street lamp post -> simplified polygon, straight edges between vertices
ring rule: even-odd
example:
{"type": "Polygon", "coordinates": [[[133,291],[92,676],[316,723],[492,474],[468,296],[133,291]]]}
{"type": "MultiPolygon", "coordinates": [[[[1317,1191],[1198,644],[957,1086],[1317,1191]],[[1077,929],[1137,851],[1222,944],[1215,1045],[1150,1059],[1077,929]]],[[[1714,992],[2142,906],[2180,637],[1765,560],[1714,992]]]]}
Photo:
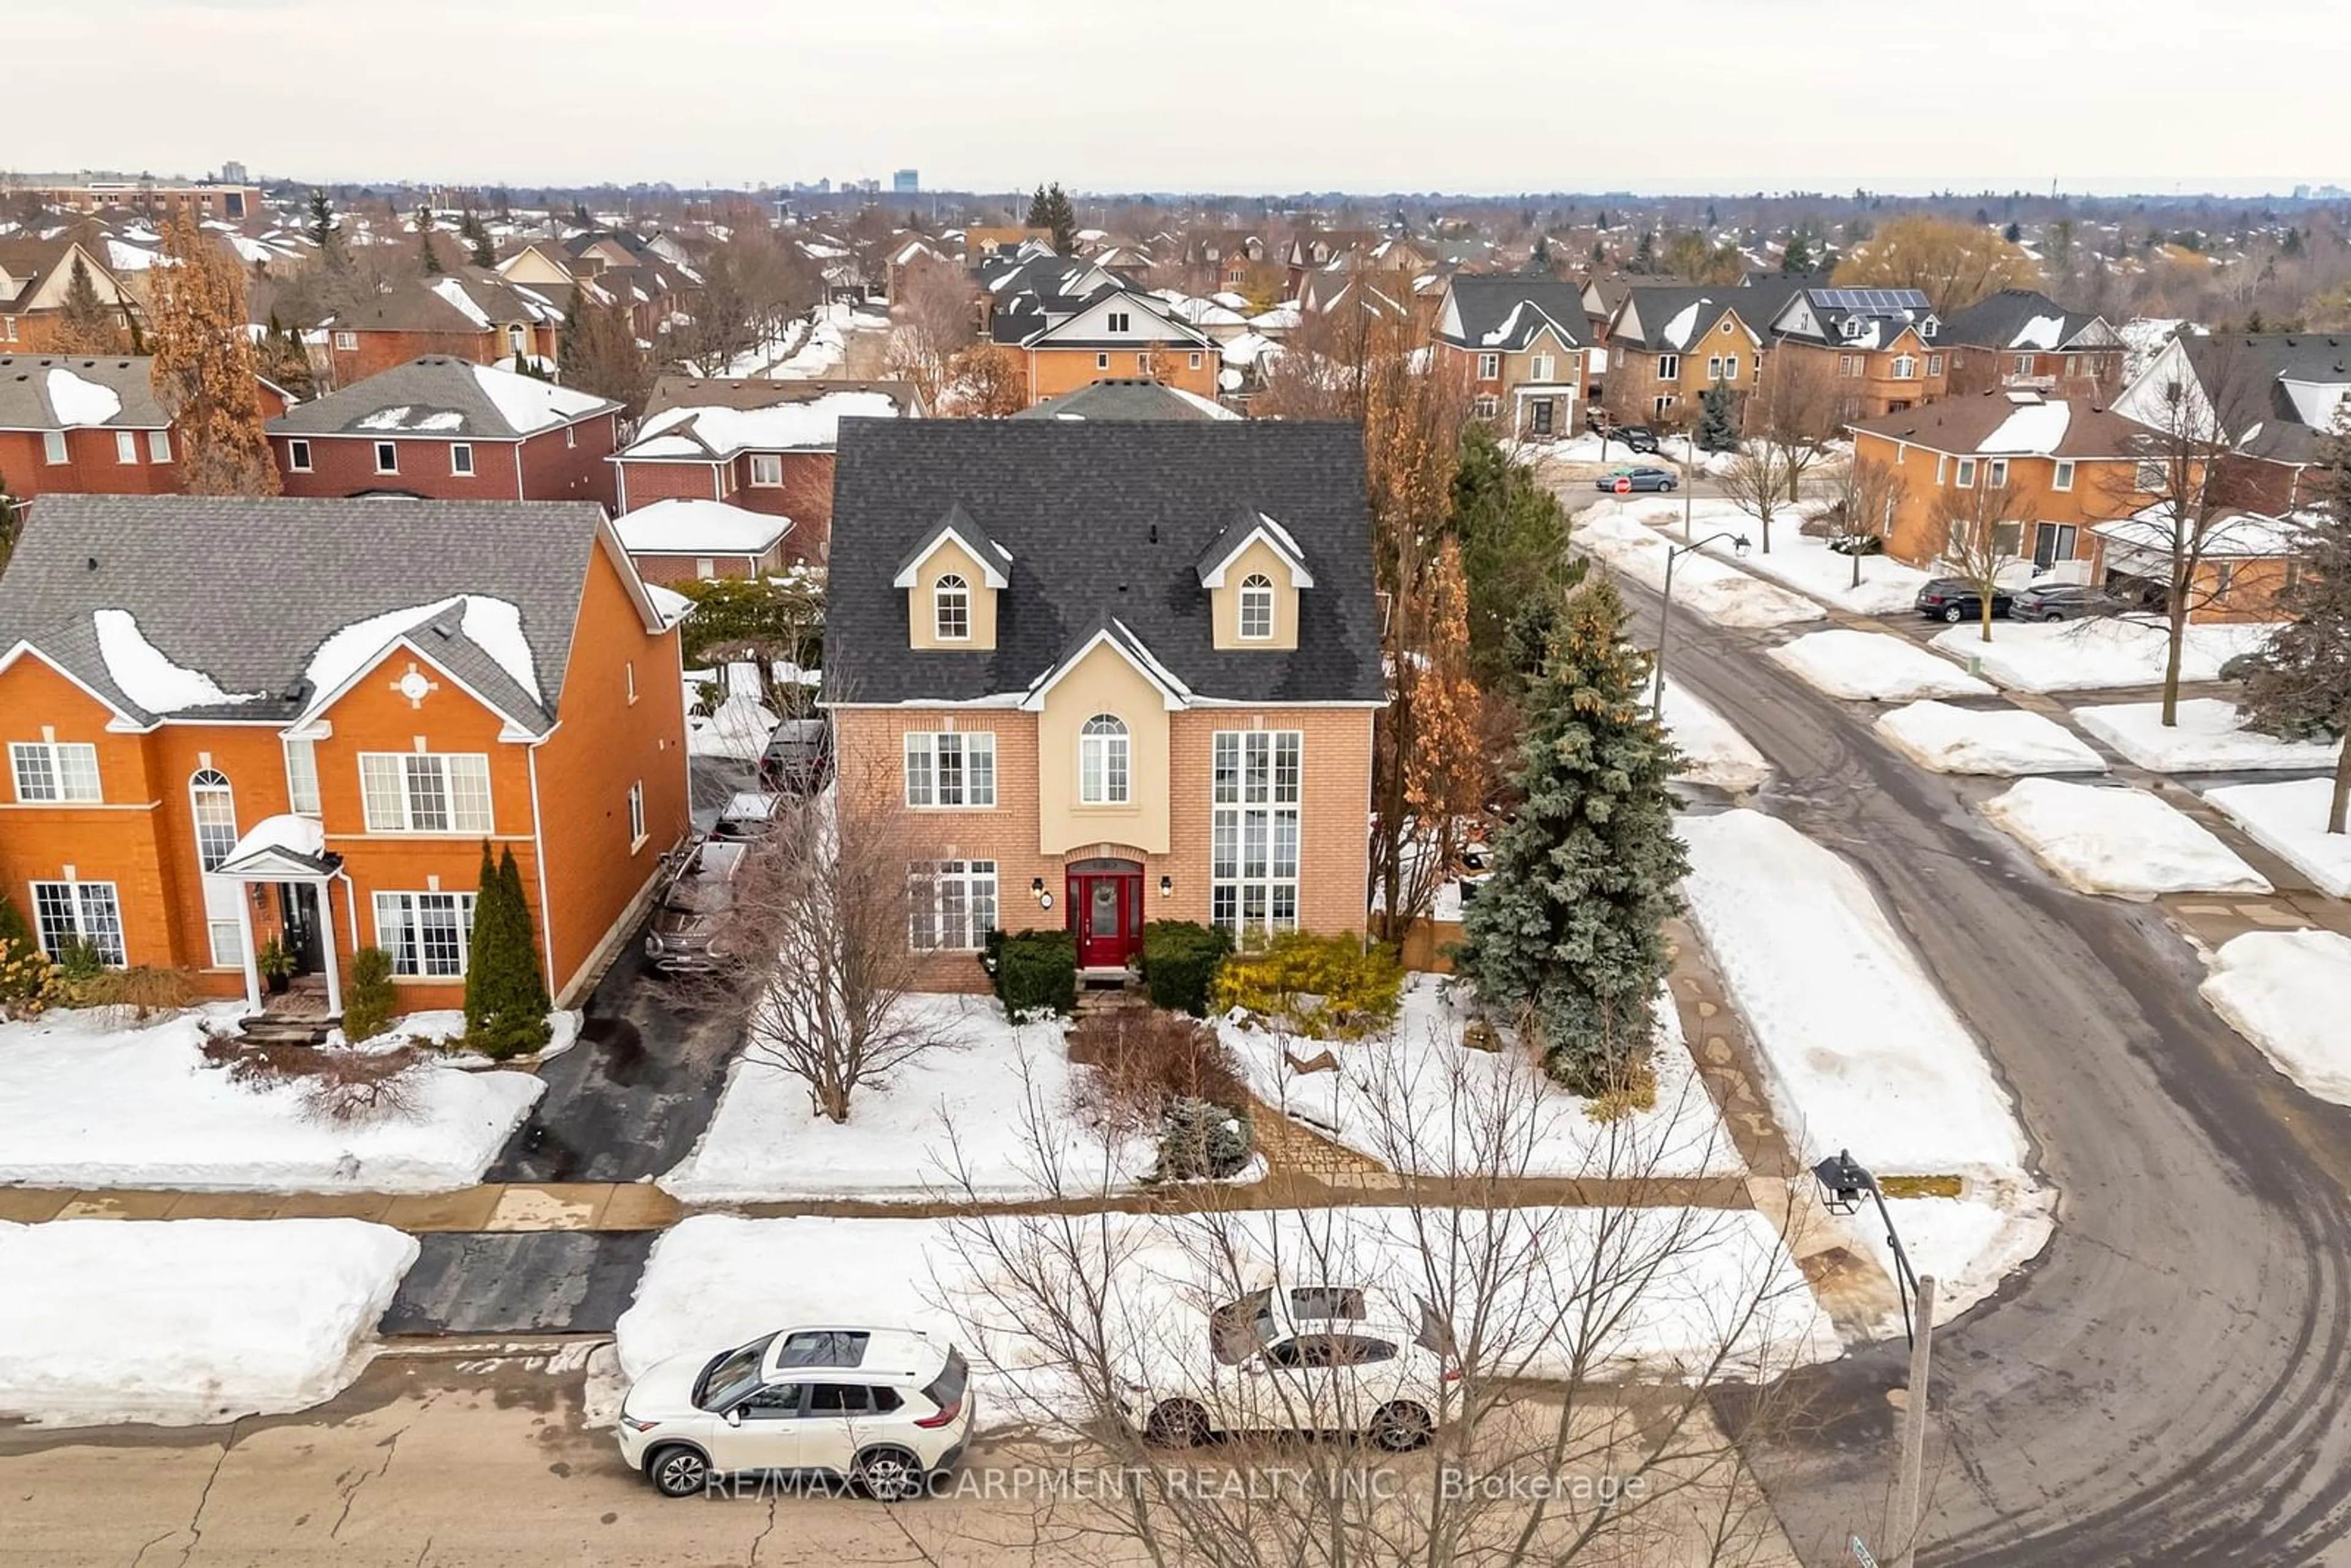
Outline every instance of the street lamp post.
{"type": "Polygon", "coordinates": [[[1661,724],[1667,642],[1670,626],[1671,598],[1675,563],[1679,557],[1725,538],[1731,539],[1735,554],[1743,559],[1750,549],[1749,541],[1744,535],[1723,529],[1699,541],[1677,546],[1668,545],[1658,637],[1655,658],[1655,689],[1653,704],[1653,718],[1661,724]]]}
{"type": "Polygon", "coordinates": [[[1844,1150],[1813,1166],[1825,1207],[1832,1214],[1849,1215],[1856,1211],[1863,1193],[1870,1196],[1885,1226],[1903,1310],[1910,1356],[1896,1487],[1886,1533],[1895,1551],[1894,1568],[1914,1568],[1919,1517],[1922,1506],[1924,1446],[1936,1289],[1934,1277],[1917,1275],[1903,1248],[1876,1178],[1844,1150]]]}

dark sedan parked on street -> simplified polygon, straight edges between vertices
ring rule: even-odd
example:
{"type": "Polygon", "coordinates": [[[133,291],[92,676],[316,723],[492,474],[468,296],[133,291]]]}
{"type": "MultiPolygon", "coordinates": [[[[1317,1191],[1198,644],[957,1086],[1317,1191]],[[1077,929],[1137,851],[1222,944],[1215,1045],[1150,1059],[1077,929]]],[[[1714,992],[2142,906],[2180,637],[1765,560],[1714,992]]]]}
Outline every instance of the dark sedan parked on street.
{"type": "Polygon", "coordinates": [[[2031,622],[2055,622],[2116,614],[2127,608],[2124,601],[2098,588],[2085,584],[2052,584],[2029,586],[2015,593],[2012,611],[2015,619],[2031,622]]]}
{"type": "Polygon", "coordinates": [[[1678,480],[1675,475],[1666,470],[1653,467],[1635,467],[1600,476],[1595,481],[1595,490],[1605,493],[1669,492],[1677,487],[1678,480]]]}
{"type": "MultiPolygon", "coordinates": [[[[1921,615],[1952,623],[1981,618],[1983,600],[1978,589],[1965,579],[1938,578],[1920,588],[1915,605],[1921,615]]],[[[1991,610],[1994,618],[2010,617],[2014,604],[2013,596],[2006,590],[1994,589],[1991,610]]]]}

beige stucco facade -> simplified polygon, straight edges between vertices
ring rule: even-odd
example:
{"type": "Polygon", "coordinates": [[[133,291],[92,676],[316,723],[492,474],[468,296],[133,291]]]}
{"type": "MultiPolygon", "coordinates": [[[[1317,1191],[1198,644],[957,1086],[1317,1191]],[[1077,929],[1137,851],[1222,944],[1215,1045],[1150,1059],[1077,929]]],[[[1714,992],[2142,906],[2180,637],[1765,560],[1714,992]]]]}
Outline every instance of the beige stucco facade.
{"type": "Polygon", "coordinates": [[[1148,854],[1165,855],[1169,846],[1169,716],[1164,693],[1106,639],[1079,658],[1044,694],[1041,710],[1035,716],[1036,751],[1040,760],[1035,789],[1039,850],[1056,855],[1085,842],[1113,841],[1133,845],[1148,854]],[[1125,802],[1089,803],[1081,798],[1081,730],[1097,715],[1115,718],[1126,727],[1128,762],[1125,802]]]}
{"type": "Polygon", "coordinates": [[[1212,645],[1217,650],[1292,651],[1296,649],[1300,591],[1288,563],[1261,538],[1252,539],[1225,568],[1221,585],[1209,590],[1212,605],[1212,645]],[[1270,638],[1245,639],[1240,634],[1240,585],[1253,575],[1264,575],[1273,588],[1273,622],[1270,638]]]}
{"type": "Polygon", "coordinates": [[[975,557],[953,538],[940,539],[928,555],[914,565],[914,583],[909,590],[910,646],[922,650],[992,651],[997,643],[996,590],[988,585],[986,571],[975,557]],[[969,590],[969,637],[943,640],[936,635],[935,592],[941,578],[959,576],[969,590]]]}

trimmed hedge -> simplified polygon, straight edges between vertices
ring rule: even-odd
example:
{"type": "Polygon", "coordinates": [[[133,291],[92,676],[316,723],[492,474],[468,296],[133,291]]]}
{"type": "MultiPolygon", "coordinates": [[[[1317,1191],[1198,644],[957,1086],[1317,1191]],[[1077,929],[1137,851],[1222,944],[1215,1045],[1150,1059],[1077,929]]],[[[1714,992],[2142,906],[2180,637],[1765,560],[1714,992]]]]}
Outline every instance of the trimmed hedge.
{"type": "Polygon", "coordinates": [[[1143,929],[1142,972],[1152,1002],[1157,1007],[1201,1018],[1207,1014],[1216,971],[1232,949],[1230,935],[1225,929],[1187,921],[1164,920],[1146,923],[1143,929]]]}
{"type": "Polygon", "coordinates": [[[997,995],[1013,1019],[1036,1009],[1048,1009],[1066,1016],[1075,1011],[1077,985],[1076,945],[1072,934],[1064,929],[990,935],[996,960],[993,975],[997,995]]]}

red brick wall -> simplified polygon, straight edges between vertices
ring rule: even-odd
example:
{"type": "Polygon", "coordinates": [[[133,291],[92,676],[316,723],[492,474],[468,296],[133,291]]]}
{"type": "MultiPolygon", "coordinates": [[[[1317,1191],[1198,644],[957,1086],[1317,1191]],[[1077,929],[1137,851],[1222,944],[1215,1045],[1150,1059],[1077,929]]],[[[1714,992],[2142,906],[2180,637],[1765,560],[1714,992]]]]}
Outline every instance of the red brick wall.
{"type": "Polygon", "coordinates": [[[46,462],[44,438],[40,432],[0,431],[0,474],[10,494],[28,499],[45,493],[137,495],[177,493],[180,487],[178,465],[151,462],[146,431],[131,431],[137,462],[126,465],[119,460],[115,430],[86,428],[64,432],[69,461],[57,465],[46,462]]]}
{"type": "Polygon", "coordinates": [[[342,497],[381,490],[409,492],[436,500],[593,500],[611,507],[612,497],[611,466],[604,461],[617,438],[617,414],[606,415],[538,434],[521,442],[472,441],[475,473],[465,476],[451,473],[449,439],[411,436],[395,440],[401,470],[396,474],[377,474],[374,464],[376,436],[345,435],[270,438],[286,496],[342,497]],[[299,473],[291,466],[291,443],[297,439],[309,443],[311,469],[299,473]],[[576,431],[576,444],[567,445],[566,430],[576,431]],[[521,445],[519,481],[516,445],[521,445]]]}
{"type": "MultiPolygon", "coordinates": [[[[487,366],[507,357],[510,351],[505,331],[443,332],[342,329],[357,337],[356,347],[347,350],[334,347],[335,337],[328,338],[334,384],[346,388],[367,377],[425,355],[443,355],[487,366]]],[[[552,358],[558,355],[558,329],[542,325],[528,329],[532,354],[552,358]]]]}
{"type": "Polygon", "coordinates": [[[676,498],[720,499],[719,465],[681,462],[635,461],[613,465],[622,471],[618,485],[620,511],[632,511],[663,499],[676,498]]]}
{"type": "Polygon", "coordinates": [[[537,500],[594,500],[612,511],[617,497],[614,467],[606,460],[617,445],[619,414],[614,412],[535,434],[522,443],[523,498],[537,500]]]}
{"type": "Polygon", "coordinates": [[[725,555],[696,557],[688,555],[637,554],[631,558],[644,581],[669,585],[691,582],[700,579],[699,562],[710,560],[713,577],[726,578],[750,577],[779,571],[786,563],[785,552],[781,545],[761,556],[725,555]]]}

